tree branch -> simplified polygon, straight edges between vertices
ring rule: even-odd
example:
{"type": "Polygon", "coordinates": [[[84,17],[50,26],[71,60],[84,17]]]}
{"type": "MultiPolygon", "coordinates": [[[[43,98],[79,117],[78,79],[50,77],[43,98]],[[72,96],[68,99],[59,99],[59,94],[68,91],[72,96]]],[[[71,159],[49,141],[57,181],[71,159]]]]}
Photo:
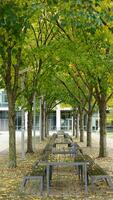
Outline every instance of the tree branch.
{"type": "Polygon", "coordinates": [[[73,75],[69,72],[68,73],[73,79],[75,83],[75,84],[82,93],[86,100],[88,100],[86,95],[85,94],[83,90],[80,86],[78,82],[73,75]]]}
{"type": "Polygon", "coordinates": [[[58,21],[57,19],[56,22],[57,25],[66,36],[70,41],[72,41],[69,35],[70,34],[67,34],[65,30],[64,31],[63,26],[62,28],[58,21]]]}
{"type": "Polygon", "coordinates": [[[34,28],[32,24],[31,27],[32,29],[34,34],[37,47],[39,47],[38,39],[34,28]]]}
{"type": "Polygon", "coordinates": [[[76,100],[79,105],[80,103],[80,102],[77,98],[70,90],[63,80],[62,80],[57,77],[56,77],[59,82],[63,84],[66,89],[71,97],[76,100]]]}

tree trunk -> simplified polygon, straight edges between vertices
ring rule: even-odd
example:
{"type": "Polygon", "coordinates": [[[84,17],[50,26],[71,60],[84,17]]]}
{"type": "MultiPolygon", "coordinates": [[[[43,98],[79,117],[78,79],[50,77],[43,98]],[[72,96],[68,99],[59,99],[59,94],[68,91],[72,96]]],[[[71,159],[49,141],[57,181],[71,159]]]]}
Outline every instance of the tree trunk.
{"type": "Polygon", "coordinates": [[[31,101],[30,108],[28,111],[28,116],[27,129],[28,133],[27,142],[27,152],[25,153],[33,153],[32,140],[32,133],[33,119],[33,114],[32,110],[33,102],[30,100],[31,101]]]}
{"type": "Polygon", "coordinates": [[[11,94],[6,95],[8,96],[8,109],[9,107],[8,115],[9,131],[9,167],[11,168],[15,168],[16,166],[16,146],[15,131],[15,106],[14,99],[11,94]]]}
{"type": "Polygon", "coordinates": [[[79,114],[77,110],[76,117],[76,138],[80,137],[79,136],[79,114]]]}
{"type": "Polygon", "coordinates": [[[16,57],[17,62],[16,65],[13,66],[14,68],[13,74],[12,71],[12,48],[10,47],[8,47],[6,53],[7,51],[7,60],[5,60],[6,65],[4,65],[4,69],[6,70],[4,78],[6,89],[8,101],[8,115],[9,133],[9,167],[14,168],[16,167],[16,145],[15,128],[15,104],[17,96],[18,87],[19,69],[21,58],[21,48],[18,48],[18,51],[16,57]],[[13,80],[15,81],[12,81],[13,80]]]}
{"type": "Polygon", "coordinates": [[[91,139],[92,125],[92,114],[93,110],[92,112],[94,106],[92,106],[92,99],[93,95],[92,94],[93,90],[92,86],[89,91],[88,104],[87,120],[87,146],[90,147],[91,147],[91,139]]]}
{"type": "Polygon", "coordinates": [[[44,122],[44,105],[43,96],[40,100],[40,135],[41,141],[44,140],[44,126],[43,128],[44,122]]]}
{"type": "Polygon", "coordinates": [[[107,155],[106,144],[106,99],[105,95],[102,95],[101,100],[99,104],[99,108],[100,120],[100,142],[99,153],[99,157],[105,157],[107,155]]]}
{"type": "Polygon", "coordinates": [[[43,134],[45,138],[46,136],[46,102],[44,100],[43,109],[43,134]]]}
{"type": "Polygon", "coordinates": [[[80,115],[80,142],[84,142],[84,121],[83,116],[84,118],[83,110],[81,110],[79,111],[80,115]]]}
{"type": "Polygon", "coordinates": [[[46,137],[50,136],[49,135],[49,133],[48,126],[49,128],[48,121],[48,113],[46,113],[45,119],[45,123],[46,131],[45,129],[46,137]]]}
{"type": "Polygon", "coordinates": [[[75,122],[76,114],[75,109],[73,109],[73,136],[75,136],[75,122]]]}
{"type": "Polygon", "coordinates": [[[87,146],[90,147],[91,147],[91,138],[92,124],[92,113],[90,112],[88,112],[87,126],[87,146]]]}

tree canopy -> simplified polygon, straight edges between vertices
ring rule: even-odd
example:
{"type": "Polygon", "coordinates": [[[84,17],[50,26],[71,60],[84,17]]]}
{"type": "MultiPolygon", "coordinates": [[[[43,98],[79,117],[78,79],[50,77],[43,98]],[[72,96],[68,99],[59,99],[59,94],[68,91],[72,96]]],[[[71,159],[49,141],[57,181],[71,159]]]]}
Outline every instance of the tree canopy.
{"type": "MultiPolygon", "coordinates": [[[[105,140],[106,133],[105,129],[106,119],[106,112],[107,102],[112,98],[113,92],[113,68],[112,64],[113,44],[113,5],[112,0],[86,0],[88,1],[80,0],[46,0],[30,1],[8,0],[4,1],[0,0],[0,5],[0,80],[8,95],[9,115],[10,148],[10,156],[11,166],[16,166],[15,133],[15,108],[16,102],[21,95],[27,110],[32,113],[33,102],[34,94],[40,95],[44,95],[49,105],[55,105],[56,101],[62,101],[66,103],[70,103],[73,107],[78,106],[82,108],[90,114],[95,104],[98,104],[100,115],[100,131],[101,145],[99,156],[106,156],[106,138],[105,140]],[[24,82],[24,88],[22,88],[20,78],[23,76],[24,82]]],[[[32,132],[32,123],[29,132],[32,132]]],[[[32,122],[32,115],[30,121],[32,122]]]]}

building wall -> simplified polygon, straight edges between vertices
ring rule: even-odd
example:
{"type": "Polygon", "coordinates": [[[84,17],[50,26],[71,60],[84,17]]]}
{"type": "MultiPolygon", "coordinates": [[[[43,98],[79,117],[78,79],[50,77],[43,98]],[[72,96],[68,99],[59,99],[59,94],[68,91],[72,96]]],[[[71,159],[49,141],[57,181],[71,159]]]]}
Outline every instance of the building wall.
{"type": "MultiPolygon", "coordinates": [[[[57,105],[55,110],[54,110],[50,113],[48,118],[49,126],[49,130],[52,131],[57,130],[57,131],[61,129],[66,130],[72,130],[72,123],[71,108],[67,107],[65,108],[64,106],[62,109],[61,105],[57,105]]],[[[0,131],[8,131],[8,105],[6,92],[4,90],[0,90],[0,131]]],[[[21,130],[22,126],[22,111],[17,111],[16,114],[16,123],[15,121],[16,126],[16,130],[21,130]]],[[[37,111],[35,121],[35,129],[38,130],[39,130],[39,114],[37,111]]],[[[25,117],[24,123],[25,123],[24,127],[26,131],[27,129],[27,112],[23,113],[25,114],[24,119],[25,117]]],[[[34,123],[33,124],[34,126],[34,123]]]]}
{"type": "MultiPolygon", "coordinates": [[[[52,131],[57,131],[61,129],[63,130],[70,131],[72,130],[73,121],[72,118],[72,108],[68,106],[66,107],[65,107],[61,105],[57,105],[55,109],[49,115],[48,121],[49,123],[49,130],[52,131]]],[[[8,131],[8,107],[7,96],[4,90],[0,90],[0,131],[8,131]]],[[[92,118],[92,131],[99,131],[99,114],[95,112],[92,118]]],[[[17,111],[16,114],[16,123],[15,121],[16,126],[16,130],[21,130],[22,120],[22,113],[21,111],[17,111]]],[[[36,113],[35,125],[35,129],[38,130],[39,130],[39,113],[36,113]]],[[[27,111],[25,114],[25,130],[27,130],[27,111]]],[[[86,126],[86,125],[87,124],[83,125],[86,126]]]]}
{"type": "MultiPolygon", "coordinates": [[[[73,124],[72,113],[72,108],[68,106],[65,107],[64,105],[57,105],[55,109],[49,115],[48,121],[49,123],[49,130],[52,131],[57,131],[61,129],[64,130],[68,131],[72,131],[73,124]]],[[[8,131],[8,107],[7,96],[4,90],[0,90],[0,131],[8,131]]],[[[95,131],[99,131],[99,115],[98,113],[94,113],[92,119],[92,130],[95,131]]],[[[17,111],[16,114],[16,123],[15,121],[16,126],[16,130],[21,130],[22,120],[22,113],[21,111],[17,111]]],[[[39,130],[39,117],[40,119],[39,113],[36,113],[35,125],[35,129],[38,130],[39,130]]],[[[25,112],[25,130],[27,130],[27,112],[25,112]]],[[[86,128],[86,121],[88,120],[84,120],[85,123],[84,125],[86,128]]]]}

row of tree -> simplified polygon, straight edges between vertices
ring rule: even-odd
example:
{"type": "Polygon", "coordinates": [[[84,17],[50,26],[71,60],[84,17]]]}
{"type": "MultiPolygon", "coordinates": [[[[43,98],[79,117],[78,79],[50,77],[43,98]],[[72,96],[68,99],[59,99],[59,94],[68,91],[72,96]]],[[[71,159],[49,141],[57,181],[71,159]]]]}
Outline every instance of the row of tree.
{"type": "MultiPolygon", "coordinates": [[[[113,15],[112,11],[113,7],[112,1],[100,0],[90,0],[85,1],[81,0],[68,0],[64,1],[60,0],[48,0],[28,1],[8,0],[4,1],[0,0],[0,65],[1,87],[5,88],[7,92],[9,111],[9,167],[16,167],[16,155],[15,132],[15,113],[17,102],[23,108],[28,111],[28,140],[27,151],[32,153],[32,142],[33,108],[33,102],[34,96],[43,97],[46,104],[46,122],[49,111],[58,103],[62,101],[71,105],[80,115],[80,141],[83,141],[83,110],[87,113],[88,117],[87,130],[87,146],[91,146],[91,118],[95,105],[98,105],[100,116],[100,145],[99,156],[106,156],[106,108],[108,100],[112,97],[113,92],[112,85],[113,76],[112,57],[112,53],[113,22],[112,24],[113,15]]],[[[41,135],[43,140],[43,135],[47,136],[47,131],[45,127],[45,133],[41,135]]],[[[42,123],[42,133],[44,126],[42,123]]],[[[45,102],[42,106],[44,107],[45,102]]]]}

